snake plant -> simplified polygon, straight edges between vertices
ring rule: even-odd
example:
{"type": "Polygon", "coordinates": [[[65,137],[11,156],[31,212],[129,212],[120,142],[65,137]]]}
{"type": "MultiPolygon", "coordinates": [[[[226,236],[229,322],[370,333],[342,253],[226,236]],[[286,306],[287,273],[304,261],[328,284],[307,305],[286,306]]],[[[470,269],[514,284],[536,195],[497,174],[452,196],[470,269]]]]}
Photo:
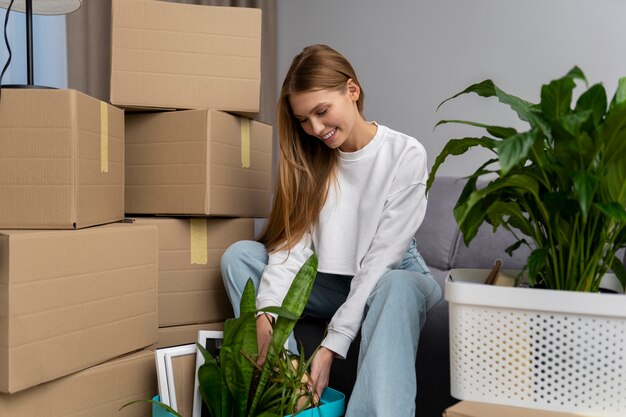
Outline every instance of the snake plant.
{"type": "Polygon", "coordinates": [[[227,320],[224,327],[224,338],[219,355],[219,363],[208,351],[198,344],[199,349],[205,359],[205,364],[198,369],[198,376],[201,396],[212,417],[279,417],[296,412],[301,408],[313,405],[315,396],[308,389],[305,375],[310,361],[294,361],[292,355],[284,349],[285,342],[303,311],[308,299],[317,270],[317,258],[314,253],[305,263],[295,277],[280,307],[269,307],[261,311],[277,314],[267,355],[263,366],[258,366],[255,361],[258,354],[256,327],[255,289],[252,280],[248,280],[240,304],[240,317],[227,320]]]}
{"type": "MultiPolygon", "coordinates": [[[[306,306],[317,270],[317,258],[314,253],[300,269],[290,287],[280,307],[268,307],[261,311],[277,314],[270,343],[264,364],[260,366],[256,362],[258,355],[256,324],[255,288],[250,278],[246,284],[240,304],[240,317],[226,320],[223,333],[224,337],[219,354],[219,360],[211,355],[202,345],[196,344],[206,362],[197,370],[200,394],[211,417],[280,417],[293,414],[317,404],[317,398],[308,386],[308,372],[313,355],[307,361],[285,350],[284,345],[306,306]]],[[[124,405],[122,408],[138,402],[147,402],[159,406],[175,417],[182,417],[178,412],[162,402],[154,400],[136,400],[124,405]]]]}

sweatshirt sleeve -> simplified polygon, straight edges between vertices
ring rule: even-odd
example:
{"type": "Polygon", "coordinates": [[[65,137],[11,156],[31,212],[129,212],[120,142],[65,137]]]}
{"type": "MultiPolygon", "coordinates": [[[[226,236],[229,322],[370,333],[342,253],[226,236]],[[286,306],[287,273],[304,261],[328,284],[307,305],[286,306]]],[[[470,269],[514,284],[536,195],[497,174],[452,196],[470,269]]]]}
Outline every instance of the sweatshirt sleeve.
{"type": "MultiPolygon", "coordinates": [[[[387,272],[399,266],[409,245],[425,215],[426,207],[425,185],[427,176],[425,154],[420,153],[417,159],[411,159],[409,166],[403,167],[405,178],[411,178],[410,183],[402,188],[395,191],[387,197],[375,236],[369,249],[362,261],[360,269],[352,279],[350,291],[346,300],[335,313],[329,325],[327,335],[321,344],[334,352],[340,358],[345,358],[349,347],[360,327],[363,320],[367,299],[382,276],[387,272]]],[[[404,173],[399,172],[400,177],[404,173]]]]}
{"type": "Polygon", "coordinates": [[[303,237],[296,245],[289,250],[284,250],[273,252],[269,254],[268,264],[262,274],[256,299],[256,304],[258,310],[270,306],[280,306],[287,293],[290,286],[299,270],[313,253],[311,238],[310,234],[306,233],[303,237]]]}

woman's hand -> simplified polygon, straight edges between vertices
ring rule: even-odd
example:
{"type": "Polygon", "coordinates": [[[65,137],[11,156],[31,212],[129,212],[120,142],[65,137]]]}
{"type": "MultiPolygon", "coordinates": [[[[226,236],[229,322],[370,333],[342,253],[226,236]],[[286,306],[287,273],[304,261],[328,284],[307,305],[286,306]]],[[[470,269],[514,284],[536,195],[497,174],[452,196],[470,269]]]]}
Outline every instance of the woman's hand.
{"type": "Polygon", "coordinates": [[[259,355],[256,363],[260,366],[264,364],[269,346],[273,329],[273,325],[274,321],[273,317],[268,314],[262,314],[257,317],[256,321],[257,339],[259,355]]]}
{"type": "Polygon", "coordinates": [[[327,348],[321,346],[312,360],[310,374],[312,383],[312,387],[317,398],[318,401],[323,391],[328,385],[331,366],[335,355],[335,353],[327,348]]]}

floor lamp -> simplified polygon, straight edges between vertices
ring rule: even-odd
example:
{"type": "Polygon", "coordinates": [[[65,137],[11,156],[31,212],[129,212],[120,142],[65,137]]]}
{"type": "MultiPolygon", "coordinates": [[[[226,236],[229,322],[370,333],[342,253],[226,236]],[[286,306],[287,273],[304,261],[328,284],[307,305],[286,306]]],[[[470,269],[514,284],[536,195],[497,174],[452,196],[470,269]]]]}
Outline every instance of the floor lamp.
{"type": "MultiPolygon", "coordinates": [[[[10,10],[6,12],[9,13],[15,11],[25,13],[26,23],[27,72],[27,85],[2,85],[1,88],[41,88],[43,87],[34,85],[33,41],[33,29],[32,18],[33,14],[44,15],[57,15],[70,13],[78,9],[82,5],[82,0],[14,0],[10,10]]],[[[11,0],[0,0],[0,7],[6,9],[10,6],[11,0]]]]}

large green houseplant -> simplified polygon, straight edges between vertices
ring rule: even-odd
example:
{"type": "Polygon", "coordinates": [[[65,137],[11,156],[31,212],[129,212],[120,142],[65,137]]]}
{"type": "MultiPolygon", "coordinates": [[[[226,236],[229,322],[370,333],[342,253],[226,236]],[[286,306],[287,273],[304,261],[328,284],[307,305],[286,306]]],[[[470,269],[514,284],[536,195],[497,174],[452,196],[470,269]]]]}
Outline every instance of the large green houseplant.
{"type": "Polygon", "coordinates": [[[597,84],[590,86],[573,102],[576,80],[587,86],[585,75],[576,67],[562,77],[542,86],[540,103],[532,103],[504,92],[489,79],[471,86],[440,104],[464,94],[475,93],[483,97],[494,97],[512,109],[530,127],[526,131],[463,120],[441,120],[436,126],[452,123],[466,124],[486,130],[487,135],[451,139],[437,157],[430,173],[427,189],[431,187],[438,169],[448,156],[461,155],[473,147],[483,147],[492,152],[493,157],[481,165],[470,175],[454,209],[454,214],[466,244],[471,242],[481,224],[488,223],[495,229],[502,227],[513,233],[517,242],[506,250],[509,254],[523,244],[532,248],[526,267],[531,285],[554,289],[596,292],[605,273],[612,269],[624,288],[626,284],[626,269],[615,253],[626,244],[626,78],[620,79],[615,95],[609,103],[603,85],[597,84]]]}

